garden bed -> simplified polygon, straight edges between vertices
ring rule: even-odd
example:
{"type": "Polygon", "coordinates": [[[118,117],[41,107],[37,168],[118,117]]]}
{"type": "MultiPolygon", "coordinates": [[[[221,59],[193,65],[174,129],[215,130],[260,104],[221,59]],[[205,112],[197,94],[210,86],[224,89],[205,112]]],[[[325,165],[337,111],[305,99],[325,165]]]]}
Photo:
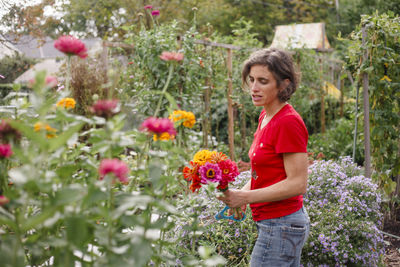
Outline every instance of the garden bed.
{"type": "MultiPolygon", "coordinates": [[[[384,235],[384,239],[386,244],[385,255],[385,266],[392,267],[396,267],[400,266],[400,239],[395,238],[387,235],[384,235]]],[[[383,230],[385,232],[396,236],[400,236],[400,209],[398,209],[396,214],[390,219],[386,219],[385,222],[383,230]]]]}

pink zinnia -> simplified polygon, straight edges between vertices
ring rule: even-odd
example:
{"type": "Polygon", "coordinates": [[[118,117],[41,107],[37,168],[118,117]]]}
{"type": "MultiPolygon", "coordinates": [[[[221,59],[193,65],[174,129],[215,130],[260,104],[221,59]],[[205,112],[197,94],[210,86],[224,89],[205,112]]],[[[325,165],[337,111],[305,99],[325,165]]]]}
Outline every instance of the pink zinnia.
{"type": "Polygon", "coordinates": [[[0,74],[0,78],[2,79],[6,79],[4,78],[6,77],[0,74]]]}
{"type": "Polygon", "coordinates": [[[175,130],[173,122],[167,118],[159,118],[149,117],[149,118],[145,120],[142,124],[140,128],[140,130],[150,132],[154,134],[161,135],[161,134],[166,132],[172,136],[176,136],[176,130],[175,130]]]}
{"type": "Polygon", "coordinates": [[[94,105],[89,108],[89,110],[97,116],[106,118],[106,119],[111,117],[117,113],[118,113],[117,108],[118,104],[118,100],[114,99],[115,100],[98,100],[94,105]]]}
{"type": "Polygon", "coordinates": [[[127,177],[128,173],[129,173],[129,169],[125,162],[122,161],[117,159],[103,159],[100,164],[99,168],[100,180],[103,180],[106,175],[111,173],[112,174],[119,179],[120,182],[124,183],[128,183],[129,181],[127,177]]]}
{"type": "Polygon", "coordinates": [[[0,206],[1,206],[5,204],[9,203],[9,199],[6,197],[2,195],[0,195],[0,206]]]}
{"type": "Polygon", "coordinates": [[[10,157],[13,153],[12,148],[11,150],[11,145],[9,144],[0,144],[0,158],[6,158],[10,157]]]}
{"type": "Polygon", "coordinates": [[[154,7],[151,5],[148,5],[144,6],[144,9],[151,9],[154,7]]]}
{"type": "Polygon", "coordinates": [[[152,16],[159,16],[160,15],[160,11],[158,10],[153,10],[151,13],[152,16]]]}
{"type": "Polygon", "coordinates": [[[53,76],[46,76],[45,81],[46,86],[53,88],[57,86],[58,82],[57,78],[53,76]]]}
{"type": "Polygon", "coordinates": [[[82,58],[86,58],[88,56],[87,51],[87,50],[84,43],[78,39],[72,36],[67,36],[65,35],[60,37],[54,42],[54,47],[63,53],[68,54],[66,55],[70,56],[76,55],[82,58]]]}
{"type": "Polygon", "coordinates": [[[183,53],[175,52],[169,52],[165,51],[160,55],[160,59],[164,60],[165,61],[182,61],[184,57],[183,53]]]}
{"type": "Polygon", "coordinates": [[[199,168],[199,172],[201,177],[201,182],[202,184],[206,184],[209,182],[217,182],[221,181],[222,177],[222,173],[220,168],[219,168],[218,164],[215,164],[207,162],[207,163],[199,168]]]}

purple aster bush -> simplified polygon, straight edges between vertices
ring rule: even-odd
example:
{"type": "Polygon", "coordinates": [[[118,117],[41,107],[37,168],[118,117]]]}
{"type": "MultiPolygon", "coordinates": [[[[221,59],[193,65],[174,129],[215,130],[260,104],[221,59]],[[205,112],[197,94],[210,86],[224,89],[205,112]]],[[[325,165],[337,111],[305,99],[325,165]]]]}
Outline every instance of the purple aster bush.
{"type": "Polygon", "coordinates": [[[308,190],[305,196],[305,205],[309,213],[311,224],[310,236],[303,250],[302,259],[303,266],[318,266],[323,263],[332,266],[377,266],[381,264],[384,248],[383,237],[379,230],[382,224],[382,215],[380,210],[381,198],[377,185],[369,178],[363,177],[361,168],[354,164],[348,156],[335,161],[316,161],[309,169],[309,181],[308,190]]]}
{"type": "MultiPolygon", "coordinates": [[[[178,204],[178,209],[188,216],[179,216],[175,221],[175,228],[169,232],[169,237],[171,241],[177,240],[178,244],[172,253],[182,261],[182,265],[176,266],[186,266],[184,262],[188,263],[188,255],[194,255],[193,251],[197,251],[199,246],[204,246],[213,248],[218,255],[223,256],[226,260],[225,266],[244,266],[248,265],[250,259],[250,255],[257,236],[256,226],[251,219],[251,212],[249,207],[246,212],[247,219],[241,222],[235,222],[227,220],[223,220],[215,221],[214,216],[226,206],[215,198],[216,194],[221,193],[217,190],[211,194],[205,190],[200,190],[198,194],[191,194],[182,198],[178,204]]],[[[230,186],[233,188],[241,188],[250,178],[250,172],[247,171],[240,174],[230,186]]]]}

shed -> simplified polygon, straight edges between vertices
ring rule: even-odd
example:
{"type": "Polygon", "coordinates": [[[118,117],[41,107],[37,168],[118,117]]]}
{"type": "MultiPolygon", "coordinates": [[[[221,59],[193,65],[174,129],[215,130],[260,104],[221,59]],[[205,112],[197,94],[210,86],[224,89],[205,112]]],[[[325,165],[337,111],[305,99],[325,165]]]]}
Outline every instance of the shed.
{"type": "Polygon", "coordinates": [[[286,49],[301,48],[314,49],[323,52],[332,50],[326,35],[325,30],[325,23],[309,23],[305,24],[299,24],[283,25],[279,25],[275,27],[275,33],[274,38],[270,47],[274,47],[286,49]]]}

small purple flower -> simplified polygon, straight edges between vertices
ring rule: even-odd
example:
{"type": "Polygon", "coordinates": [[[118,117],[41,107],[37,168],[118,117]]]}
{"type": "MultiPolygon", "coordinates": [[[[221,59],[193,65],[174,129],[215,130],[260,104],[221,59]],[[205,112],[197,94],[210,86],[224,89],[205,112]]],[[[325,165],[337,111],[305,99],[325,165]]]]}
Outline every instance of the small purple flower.
{"type": "Polygon", "coordinates": [[[159,16],[160,15],[160,11],[158,10],[153,10],[151,13],[152,16],[159,16]]]}

